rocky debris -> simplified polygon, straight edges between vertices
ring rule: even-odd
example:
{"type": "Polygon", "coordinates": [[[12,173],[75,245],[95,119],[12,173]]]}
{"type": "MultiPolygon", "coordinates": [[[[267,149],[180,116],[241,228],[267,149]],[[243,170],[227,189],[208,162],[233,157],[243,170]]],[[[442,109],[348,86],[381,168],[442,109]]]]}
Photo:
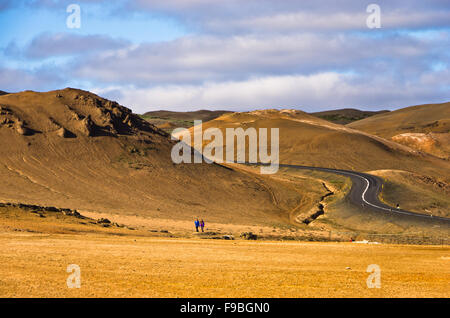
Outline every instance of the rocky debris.
{"type": "Polygon", "coordinates": [[[63,127],[61,127],[61,128],[57,130],[57,136],[61,137],[62,138],[74,138],[77,136],[71,132],[63,127]]]}
{"type": "Polygon", "coordinates": [[[94,126],[95,126],[92,120],[90,115],[88,115],[88,116],[81,120],[81,124],[80,129],[81,127],[81,132],[86,136],[94,136],[94,126]]]}
{"type": "Polygon", "coordinates": [[[0,118],[0,125],[5,125],[9,127],[11,127],[14,122],[10,119],[6,117],[2,117],[4,118],[0,118]]]}
{"type": "Polygon", "coordinates": [[[167,134],[141,118],[137,115],[133,114],[131,110],[125,107],[120,105],[116,102],[107,100],[99,97],[88,95],[78,94],[76,97],[76,102],[90,107],[95,109],[96,115],[94,115],[98,128],[104,133],[108,132],[111,135],[123,134],[127,135],[143,131],[160,134],[166,136],[167,134]]]}
{"type": "Polygon", "coordinates": [[[252,233],[253,232],[244,232],[240,234],[240,238],[242,238],[248,240],[257,240],[257,235],[252,233]]]}
{"type": "Polygon", "coordinates": [[[64,138],[68,138],[68,131],[63,127],[59,128],[57,131],[57,135],[60,137],[64,138]]]}
{"type": "Polygon", "coordinates": [[[73,108],[70,106],[66,104],[64,106],[68,108],[70,116],[71,116],[71,120],[78,121],[80,121],[85,118],[85,116],[79,113],[73,108]]]}
{"type": "Polygon", "coordinates": [[[324,213],[323,205],[321,204],[319,204],[319,210],[314,213],[307,218],[305,218],[302,222],[307,225],[309,224],[316,219],[321,215],[325,214],[324,213]]]}
{"type": "Polygon", "coordinates": [[[0,115],[11,115],[12,113],[11,109],[10,108],[6,106],[0,105],[0,115]]]}
{"type": "Polygon", "coordinates": [[[450,185],[445,182],[436,180],[436,179],[429,176],[419,175],[418,174],[418,178],[423,182],[427,184],[430,184],[437,187],[449,192],[450,192],[450,185]]]}
{"type": "Polygon", "coordinates": [[[68,216],[73,216],[80,219],[87,219],[86,217],[82,215],[76,210],[67,209],[67,208],[48,207],[18,203],[0,203],[0,207],[12,207],[30,211],[30,213],[34,213],[39,215],[43,215],[42,213],[46,212],[53,213],[61,213],[68,216]]]}
{"type": "Polygon", "coordinates": [[[231,235],[224,235],[221,237],[225,240],[234,240],[234,237],[231,235]]]}
{"type": "Polygon", "coordinates": [[[5,106],[0,106],[0,125],[5,126],[8,128],[13,128],[19,135],[28,136],[33,135],[35,131],[34,130],[27,127],[25,122],[14,114],[10,108],[5,106]]]}
{"type": "Polygon", "coordinates": [[[97,220],[97,223],[102,224],[111,224],[111,221],[109,219],[105,218],[101,218],[97,220]]]}
{"type": "Polygon", "coordinates": [[[307,225],[311,223],[313,221],[317,219],[317,218],[325,213],[324,209],[324,205],[321,202],[327,197],[334,194],[326,185],[327,184],[323,183],[322,184],[324,187],[328,192],[328,193],[321,197],[320,202],[318,206],[318,211],[317,211],[309,216],[310,217],[305,218],[302,222],[307,225]]]}
{"type": "Polygon", "coordinates": [[[75,217],[84,219],[85,217],[80,214],[80,213],[75,210],[74,211],[68,210],[70,211],[63,211],[64,215],[72,216],[76,216],[75,217]]]}
{"type": "Polygon", "coordinates": [[[22,124],[17,124],[15,128],[17,133],[24,136],[28,136],[33,135],[33,131],[30,129],[26,127],[22,124]]]}

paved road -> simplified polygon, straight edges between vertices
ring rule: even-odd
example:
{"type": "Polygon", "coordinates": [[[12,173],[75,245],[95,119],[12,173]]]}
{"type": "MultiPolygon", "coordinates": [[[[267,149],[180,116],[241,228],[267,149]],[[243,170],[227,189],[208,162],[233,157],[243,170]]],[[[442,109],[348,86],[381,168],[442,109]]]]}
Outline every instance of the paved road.
{"type": "Polygon", "coordinates": [[[348,195],[348,198],[351,203],[362,208],[369,208],[373,210],[385,213],[393,213],[399,215],[404,215],[409,217],[426,219],[431,221],[435,221],[439,223],[446,223],[450,224],[450,218],[426,215],[395,208],[382,203],[379,199],[379,195],[382,189],[383,182],[381,178],[368,174],[359,172],[344,170],[306,166],[282,164],[278,166],[288,168],[299,169],[314,170],[328,172],[346,176],[351,178],[352,183],[352,187],[348,195]]]}

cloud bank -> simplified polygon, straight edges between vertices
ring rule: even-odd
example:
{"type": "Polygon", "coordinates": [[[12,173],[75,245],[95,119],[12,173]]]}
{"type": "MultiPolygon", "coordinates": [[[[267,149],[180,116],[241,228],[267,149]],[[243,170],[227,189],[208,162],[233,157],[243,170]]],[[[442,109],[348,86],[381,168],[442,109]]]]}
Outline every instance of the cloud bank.
{"type": "MultiPolygon", "coordinates": [[[[130,38],[119,36],[113,32],[106,32],[95,23],[84,23],[86,30],[70,30],[50,32],[36,29],[32,40],[26,43],[16,44],[20,39],[12,38],[0,47],[3,57],[0,63],[0,89],[8,91],[57,88],[75,85],[115,99],[139,112],[155,109],[190,110],[204,108],[242,111],[258,108],[295,108],[311,111],[342,107],[356,107],[364,109],[392,109],[415,104],[450,101],[450,78],[449,74],[450,54],[450,4],[446,1],[380,1],[382,29],[369,29],[366,25],[366,5],[358,1],[347,1],[337,4],[333,1],[310,2],[289,0],[285,1],[251,0],[246,1],[228,0],[213,4],[205,0],[169,0],[161,1],[121,0],[112,6],[101,0],[79,2],[88,19],[94,19],[96,10],[107,8],[109,12],[101,12],[101,16],[123,21],[123,28],[129,32],[130,38]],[[138,14],[153,19],[169,19],[188,31],[175,40],[153,41],[145,36],[145,32],[129,27],[127,22],[138,14]],[[134,35],[137,31],[144,34],[137,42],[134,35]]],[[[14,7],[27,7],[48,12],[63,12],[69,1],[7,1],[0,8],[0,14],[14,14],[14,7]]]]}

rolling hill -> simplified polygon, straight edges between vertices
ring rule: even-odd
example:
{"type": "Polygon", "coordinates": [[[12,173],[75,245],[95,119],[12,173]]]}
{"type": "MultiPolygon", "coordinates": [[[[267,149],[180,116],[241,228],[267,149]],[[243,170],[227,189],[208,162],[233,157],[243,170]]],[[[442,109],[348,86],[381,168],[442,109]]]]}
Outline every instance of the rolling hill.
{"type": "Polygon", "coordinates": [[[169,133],[171,133],[174,129],[179,127],[188,128],[194,124],[194,120],[208,121],[230,112],[228,111],[215,111],[203,110],[187,112],[181,112],[167,111],[161,110],[159,111],[151,111],[141,115],[141,117],[154,125],[159,128],[169,133]]]}
{"type": "MultiPolygon", "coordinates": [[[[386,139],[353,129],[346,126],[331,123],[298,110],[263,110],[250,112],[227,114],[203,124],[203,130],[213,127],[221,129],[225,136],[225,128],[232,128],[241,127],[245,129],[250,127],[259,128],[279,128],[280,163],[284,163],[364,171],[380,169],[404,169],[414,171],[420,171],[442,177],[441,169],[449,168],[449,163],[419,152],[411,148],[386,139]]],[[[193,128],[189,129],[193,133],[193,128]]],[[[446,179],[450,179],[447,174],[446,179]]]]}
{"type": "Polygon", "coordinates": [[[319,118],[324,119],[337,124],[346,124],[366,118],[379,114],[385,113],[390,111],[385,110],[379,111],[362,111],[357,109],[347,108],[346,109],[342,109],[326,111],[310,113],[312,115],[319,118]]]}
{"type": "MultiPolygon", "coordinates": [[[[382,170],[384,180],[396,183],[397,198],[390,197],[385,201],[391,203],[399,203],[403,206],[408,206],[410,210],[422,213],[433,211],[435,215],[448,216],[448,202],[447,198],[450,190],[450,163],[446,161],[404,145],[345,126],[331,123],[327,121],[297,110],[262,110],[252,112],[227,114],[203,124],[203,131],[209,128],[219,128],[224,136],[227,128],[279,128],[279,139],[280,163],[289,164],[371,172],[375,174],[382,170]],[[422,204],[415,206],[408,204],[412,196],[422,199],[422,204]],[[389,171],[401,171],[408,173],[409,179],[397,177],[401,174],[385,173],[389,171]],[[424,186],[411,188],[413,178],[424,186]],[[428,180],[425,184],[420,180],[428,180]]],[[[203,147],[211,141],[203,140],[203,147]]],[[[224,145],[224,155],[226,152],[226,145],[224,145]]],[[[190,128],[191,135],[194,128],[190,128]]]]}
{"type": "Polygon", "coordinates": [[[423,151],[444,159],[450,159],[450,102],[438,104],[430,104],[414,106],[401,109],[387,113],[381,114],[348,124],[347,127],[357,129],[372,134],[383,137],[408,146],[418,150],[423,151]]]}
{"type": "Polygon", "coordinates": [[[168,135],[131,112],[128,108],[85,91],[67,88],[62,90],[41,93],[28,91],[0,96],[0,202],[10,202],[77,209],[81,211],[111,213],[123,215],[176,220],[191,220],[195,217],[204,217],[209,221],[245,224],[276,223],[289,221],[284,212],[291,208],[299,194],[286,188],[274,202],[272,186],[283,190],[282,184],[213,164],[173,164],[170,154],[174,143],[168,135]]]}

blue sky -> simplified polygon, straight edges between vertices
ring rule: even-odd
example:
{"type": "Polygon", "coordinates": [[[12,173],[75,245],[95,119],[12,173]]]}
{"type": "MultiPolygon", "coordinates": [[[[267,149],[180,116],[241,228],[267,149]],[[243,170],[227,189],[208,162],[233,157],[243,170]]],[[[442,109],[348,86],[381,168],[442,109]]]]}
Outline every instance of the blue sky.
{"type": "Polygon", "coordinates": [[[450,2],[442,0],[379,1],[375,2],[353,1],[314,1],[226,0],[218,2],[203,0],[123,0],[117,1],[91,0],[14,0],[0,0],[0,90],[15,92],[29,89],[43,91],[68,87],[82,88],[115,100],[137,112],[159,109],[168,109],[182,111],[200,109],[226,109],[240,111],[267,108],[293,108],[311,111],[347,107],[366,109],[393,109],[416,104],[450,101],[450,2]],[[67,6],[73,3],[81,7],[81,29],[70,29],[66,27],[67,6]],[[365,10],[370,3],[376,3],[381,9],[381,28],[368,29],[366,20],[370,14],[365,10]]]}

